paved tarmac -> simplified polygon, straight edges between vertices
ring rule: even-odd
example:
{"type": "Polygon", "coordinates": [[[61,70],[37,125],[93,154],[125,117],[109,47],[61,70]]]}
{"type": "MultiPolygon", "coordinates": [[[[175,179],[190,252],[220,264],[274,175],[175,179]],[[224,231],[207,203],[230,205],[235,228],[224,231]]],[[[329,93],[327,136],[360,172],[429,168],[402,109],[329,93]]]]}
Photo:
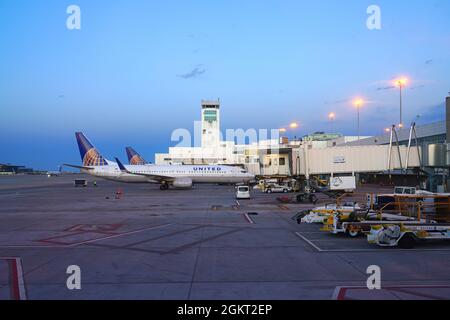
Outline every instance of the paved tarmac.
{"type": "Polygon", "coordinates": [[[0,176],[0,299],[268,299],[450,299],[450,244],[445,242],[419,245],[413,250],[385,249],[368,244],[365,238],[350,239],[321,232],[319,225],[298,225],[290,218],[298,211],[313,206],[294,204],[281,205],[275,200],[279,195],[267,195],[254,190],[251,200],[236,202],[234,186],[200,185],[191,190],[176,190],[160,191],[158,185],[142,184],[122,184],[98,179],[98,187],[93,187],[91,177],[87,188],[74,188],[73,179],[80,176],[67,175],[59,177],[33,176],[0,176]],[[381,269],[382,290],[369,291],[366,287],[366,268],[371,265],[378,265],[381,269]],[[81,271],[81,290],[69,290],[66,284],[68,277],[67,268],[72,265],[79,266],[81,271]]]}

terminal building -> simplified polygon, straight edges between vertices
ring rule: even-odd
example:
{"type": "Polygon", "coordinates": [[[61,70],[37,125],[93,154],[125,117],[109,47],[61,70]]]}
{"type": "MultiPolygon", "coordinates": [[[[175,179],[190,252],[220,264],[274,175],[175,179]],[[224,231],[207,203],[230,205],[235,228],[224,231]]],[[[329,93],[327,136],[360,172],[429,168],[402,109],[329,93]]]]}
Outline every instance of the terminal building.
{"type": "MultiPolygon", "coordinates": [[[[160,154],[155,154],[155,164],[217,164],[241,166],[245,168],[256,175],[269,176],[288,176],[292,174],[292,150],[284,146],[282,139],[267,139],[255,141],[251,141],[247,144],[239,144],[234,141],[225,141],[221,139],[220,116],[221,107],[220,101],[204,100],[201,103],[201,146],[185,147],[170,147],[168,153],[160,154]]],[[[254,140],[258,140],[256,136],[254,140]]]]}
{"type": "Polygon", "coordinates": [[[246,144],[239,144],[234,141],[225,141],[221,140],[220,117],[221,106],[219,101],[201,101],[201,147],[170,147],[168,153],[155,155],[156,164],[182,163],[187,164],[220,164],[241,166],[257,176],[283,179],[292,177],[307,179],[314,177],[328,177],[338,175],[355,175],[361,180],[373,180],[373,182],[390,182],[396,184],[409,184],[426,182],[429,189],[440,190],[448,183],[448,169],[450,165],[450,144],[447,144],[447,134],[450,129],[450,96],[446,100],[446,121],[414,127],[414,134],[408,127],[396,131],[396,139],[392,141],[390,132],[383,136],[359,138],[318,132],[293,141],[284,137],[273,139],[260,140],[246,144]]]}

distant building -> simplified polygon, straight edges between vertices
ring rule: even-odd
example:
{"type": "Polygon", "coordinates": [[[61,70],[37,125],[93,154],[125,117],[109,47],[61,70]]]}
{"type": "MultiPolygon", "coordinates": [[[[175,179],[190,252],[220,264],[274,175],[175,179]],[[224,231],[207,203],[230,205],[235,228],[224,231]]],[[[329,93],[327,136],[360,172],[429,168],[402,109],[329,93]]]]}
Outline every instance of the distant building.
{"type": "Polygon", "coordinates": [[[24,167],[26,166],[7,164],[0,164],[0,174],[10,174],[29,173],[33,173],[33,169],[29,168],[24,167]]]}
{"type": "MultiPolygon", "coordinates": [[[[328,141],[327,142],[327,147],[332,147],[341,146],[358,140],[358,136],[341,136],[328,141]]],[[[367,139],[372,137],[366,136],[362,137],[359,138],[360,139],[367,139]]]]}
{"type": "Polygon", "coordinates": [[[340,134],[331,134],[323,132],[315,132],[315,133],[308,135],[305,136],[301,139],[304,141],[327,141],[335,139],[342,137],[342,135],[340,134]]]}
{"type": "MultiPolygon", "coordinates": [[[[442,121],[433,123],[419,126],[416,126],[416,132],[418,140],[419,145],[426,146],[430,144],[445,143],[447,134],[446,129],[446,121],[442,121]]],[[[364,145],[384,145],[390,143],[390,133],[383,135],[372,137],[361,138],[359,142],[357,140],[344,144],[349,146],[364,145]]],[[[397,134],[400,145],[405,145],[408,143],[410,134],[410,128],[405,127],[401,129],[397,129],[397,134]]]]}

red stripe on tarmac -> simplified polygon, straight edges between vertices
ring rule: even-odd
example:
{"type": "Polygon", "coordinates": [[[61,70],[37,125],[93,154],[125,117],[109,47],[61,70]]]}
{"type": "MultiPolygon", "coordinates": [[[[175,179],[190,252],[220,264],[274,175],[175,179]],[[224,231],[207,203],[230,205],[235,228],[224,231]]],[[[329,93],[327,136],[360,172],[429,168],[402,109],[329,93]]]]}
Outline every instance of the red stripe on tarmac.
{"type": "Polygon", "coordinates": [[[347,288],[341,288],[339,291],[339,292],[337,296],[337,300],[345,300],[346,295],[347,291],[347,288]]]}
{"type": "Polygon", "coordinates": [[[15,259],[11,259],[9,260],[8,260],[10,268],[10,272],[11,278],[10,276],[11,292],[11,296],[13,300],[20,300],[20,296],[19,281],[17,269],[17,260],[15,259]]]}

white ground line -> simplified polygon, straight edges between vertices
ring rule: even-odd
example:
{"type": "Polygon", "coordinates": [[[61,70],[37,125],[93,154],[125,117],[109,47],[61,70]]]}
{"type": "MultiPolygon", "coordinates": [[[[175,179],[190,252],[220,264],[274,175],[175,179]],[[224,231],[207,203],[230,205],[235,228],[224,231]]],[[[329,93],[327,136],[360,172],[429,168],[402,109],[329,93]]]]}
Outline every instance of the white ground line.
{"type": "Polygon", "coordinates": [[[235,202],[237,206],[240,206],[240,203],[237,199],[235,202]]]}
{"type": "Polygon", "coordinates": [[[322,231],[318,231],[314,232],[302,232],[302,234],[324,234],[324,232],[322,231]]]}
{"type": "Polygon", "coordinates": [[[18,281],[19,292],[20,300],[27,300],[25,287],[23,273],[22,261],[21,258],[16,258],[16,262],[18,281]]]}
{"type": "MultiPolygon", "coordinates": [[[[0,260],[6,260],[4,261],[14,260],[15,262],[17,277],[18,278],[13,280],[17,280],[17,285],[19,293],[19,300],[27,300],[26,291],[25,287],[23,271],[22,262],[21,258],[17,257],[0,257],[0,260]]],[[[13,285],[15,284],[10,284],[13,285]]]]}
{"type": "MultiPolygon", "coordinates": [[[[305,237],[300,233],[296,232],[294,233],[318,251],[321,252],[328,252],[332,253],[334,252],[339,253],[344,253],[349,252],[347,253],[356,252],[381,252],[385,253],[390,252],[427,252],[442,251],[440,252],[446,251],[450,251],[450,249],[438,249],[440,248],[432,249],[405,249],[395,248],[387,249],[383,250],[383,248],[373,249],[322,249],[313,243],[313,241],[318,242],[322,240],[310,240],[305,237]]],[[[328,241],[333,241],[331,240],[325,240],[328,241]]]]}
{"type": "Polygon", "coordinates": [[[308,239],[298,232],[295,232],[295,234],[309,244],[318,251],[320,252],[324,251],[322,249],[317,246],[308,239]]]}
{"type": "Polygon", "coordinates": [[[247,220],[250,224],[254,224],[255,222],[251,219],[247,213],[244,214],[244,215],[247,220]]]}

